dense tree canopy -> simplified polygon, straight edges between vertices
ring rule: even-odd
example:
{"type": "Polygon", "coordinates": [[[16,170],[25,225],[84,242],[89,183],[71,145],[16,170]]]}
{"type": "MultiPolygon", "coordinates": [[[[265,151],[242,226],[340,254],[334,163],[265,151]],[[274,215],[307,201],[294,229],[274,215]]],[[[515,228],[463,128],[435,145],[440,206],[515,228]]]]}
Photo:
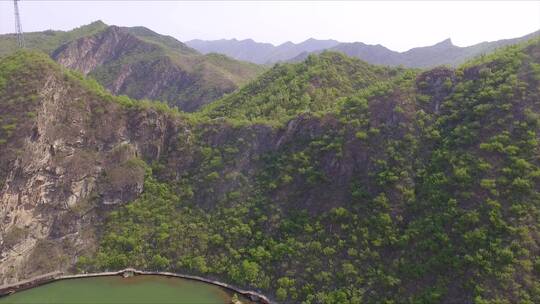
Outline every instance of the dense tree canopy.
{"type": "Polygon", "coordinates": [[[98,252],[79,259],[78,268],[85,270],[131,267],[187,272],[217,278],[248,288],[260,290],[285,303],[540,303],[540,261],[539,257],[540,189],[539,129],[540,125],[540,42],[533,41],[477,59],[457,69],[438,68],[426,72],[375,67],[331,52],[309,57],[305,63],[278,65],[243,89],[219,101],[193,117],[226,117],[219,121],[192,119],[193,133],[178,133],[177,143],[146,168],[145,192],[138,199],[111,212],[102,228],[103,234],[98,252]],[[233,124],[235,119],[278,121],[269,131],[259,124],[233,124]],[[177,170],[172,164],[175,156],[189,154],[193,164],[177,170]],[[272,144],[262,137],[273,132],[278,134],[272,144]]]}

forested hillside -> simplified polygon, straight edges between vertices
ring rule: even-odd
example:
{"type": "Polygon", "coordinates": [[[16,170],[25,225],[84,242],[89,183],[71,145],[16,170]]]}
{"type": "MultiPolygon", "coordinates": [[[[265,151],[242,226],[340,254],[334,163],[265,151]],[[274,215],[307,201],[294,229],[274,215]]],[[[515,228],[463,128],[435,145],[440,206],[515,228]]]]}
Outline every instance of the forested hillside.
{"type": "MultiPolygon", "coordinates": [[[[111,214],[97,259],[83,262],[116,268],[136,263],[137,267],[167,268],[223,277],[232,282],[274,292],[278,302],[305,303],[418,302],[439,303],[536,302],[540,297],[538,248],[539,198],[538,119],[540,44],[536,43],[510,48],[476,62],[472,62],[454,71],[442,68],[420,73],[406,71],[391,81],[382,81],[364,90],[343,91],[344,98],[327,113],[315,116],[304,114],[287,122],[272,143],[268,144],[268,130],[254,135],[241,130],[215,133],[215,128],[208,126],[197,131],[189,141],[201,154],[196,166],[179,173],[169,158],[153,167],[155,178],[146,180],[147,193],[126,208],[111,214]],[[249,157],[263,146],[268,150],[253,158],[249,157]]],[[[246,113],[257,113],[258,104],[249,103],[257,82],[244,88],[246,110],[237,104],[230,107],[246,113]]],[[[378,79],[365,70],[346,64],[349,73],[341,71],[341,77],[359,74],[368,79],[378,79]]],[[[260,100],[275,105],[271,92],[260,100]]],[[[270,89],[283,83],[278,80],[261,86],[270,89]]],[[[269,72],[258,80],[263,84],[273,72],[269,72]]],[[[331,76],[338,63],[326,69],[331,76]]],[[[262,112],[259,117],[279,120],[262,112]]],[[[310,58],[307,65],[321,58],[310,58]]]]}
{"type": "Polygon", "coordinates": [[[350,96],[368,88],[377,86],[392,79],[396,79],[405,74],[406,70],[402,68],[388,68],[380,66],[372,66],[360,60],[348,57],[340,53],[330,52],[325,52],[320,55],[312,55],[303,62],[295,64],[278,64],[258,78],[237,91],[209,105],[203,109],[204,113],[213,118],[220,117],[238,118],[251,120],[262,119],[281,121],[285,121],[303,112],[326,112],[337,109],[343,97],[350,96]]]}
{"type": "Polygon", "coordinates": [[[0,214],[0,252],[4,259],[0,271],[7,281],[49,271],[38,262],[46,260],[56,269],[77,272],[131,267],[196,274],[260,291],[281,303],[540,303],[540,143],[540,40],[533,40],[466,63],[457,69],[439,68],[425,71],[381,68],[331,52],[311,56],[303,63],[278,65],[237,91],[193,114],[178,113],[161,104],[136,102],[125,97],[112,97],[99,86],[35,53],[19,53],[0,60],[1,147],[12,152],[0,156],[3,183],[0,214]],[[42,219],[38,225],[30,220],[38,215],[42,219]],[[30,74],[30,81],[14,86],[30,74]]]}

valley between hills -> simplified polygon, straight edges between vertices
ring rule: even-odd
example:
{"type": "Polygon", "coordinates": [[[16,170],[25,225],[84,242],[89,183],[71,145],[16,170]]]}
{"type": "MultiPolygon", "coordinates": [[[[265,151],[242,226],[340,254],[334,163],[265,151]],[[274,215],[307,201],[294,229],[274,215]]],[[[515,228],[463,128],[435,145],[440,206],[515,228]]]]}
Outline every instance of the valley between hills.
{"type": "Polygon", "coordinates": [[[334,49],[310,52],[298,60],[261,65],[214,53],[205,54],[177,40],[142,27],[118,27],[96,22],[74,30],[27,33],[27,49],[17,50],[14,35],[0,35],[0,286],[53,271],[72,273],[111,271],[132,267],[143,270],[184,273],[221,281],[264,294],[277,303],[539,303],[540,297],[540,39],[534,35],[472,55],[453,65],[415,66],[369,63],[334,49]]]}

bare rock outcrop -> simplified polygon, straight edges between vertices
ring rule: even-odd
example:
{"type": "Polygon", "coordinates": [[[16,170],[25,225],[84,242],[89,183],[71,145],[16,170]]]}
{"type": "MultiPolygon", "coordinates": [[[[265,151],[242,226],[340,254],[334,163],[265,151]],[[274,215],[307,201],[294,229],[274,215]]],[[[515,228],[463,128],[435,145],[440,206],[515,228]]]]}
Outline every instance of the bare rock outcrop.
{"type": "Polygon", "coordinates": [[[33,116],[19,123],[21,132],[17,135],[18,141],[8,142],[4,149],[17,152],[2,154],[2,158],[13,157],[4,161],[8,166],[3,169],[7,172],[0,195],[0,285],[53,270],[66,270],[74,264],[74,257],[93,248],[95,244],[95,229],[99,221],[98,214],[107,209],[109,204],[116,204],[133,200],[143,191],[144,163],[139,158],[158,158],[164,142],[167,124],[163,115],[151,110],[133,115],[113,102],[108,102],[89,94],[75,84],[65,81],[60,75],[50,74],[36,88],[38,99],[33,108],[33,116]]]}

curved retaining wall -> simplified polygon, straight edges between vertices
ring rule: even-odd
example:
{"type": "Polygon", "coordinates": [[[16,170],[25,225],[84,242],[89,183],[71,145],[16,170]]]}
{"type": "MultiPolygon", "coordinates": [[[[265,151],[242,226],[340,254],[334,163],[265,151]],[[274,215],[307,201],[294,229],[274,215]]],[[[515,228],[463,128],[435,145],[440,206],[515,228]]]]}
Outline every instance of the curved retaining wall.
{"type": "Polygon", "coordinates": [[[266,304],[274,304],[267,297],[259,293],[253,291],[245,290],[239,288],[225,283],[196,276],[175,273],[167,272],[142,271],[131,268],[127,268],[116,272],[106,272],[82,274],[65,275],[61,272],[55,272],[49,273],[12,284],[0,286],[0,297],[9,295],[18,291],[36,287],[48,283],[56,281],[73,279],[94,277],[122,275],[122,276],[139,275],[156,275],[181,278],[198,281],[222,287],[241,295],[257,303],[266,304]]]}

